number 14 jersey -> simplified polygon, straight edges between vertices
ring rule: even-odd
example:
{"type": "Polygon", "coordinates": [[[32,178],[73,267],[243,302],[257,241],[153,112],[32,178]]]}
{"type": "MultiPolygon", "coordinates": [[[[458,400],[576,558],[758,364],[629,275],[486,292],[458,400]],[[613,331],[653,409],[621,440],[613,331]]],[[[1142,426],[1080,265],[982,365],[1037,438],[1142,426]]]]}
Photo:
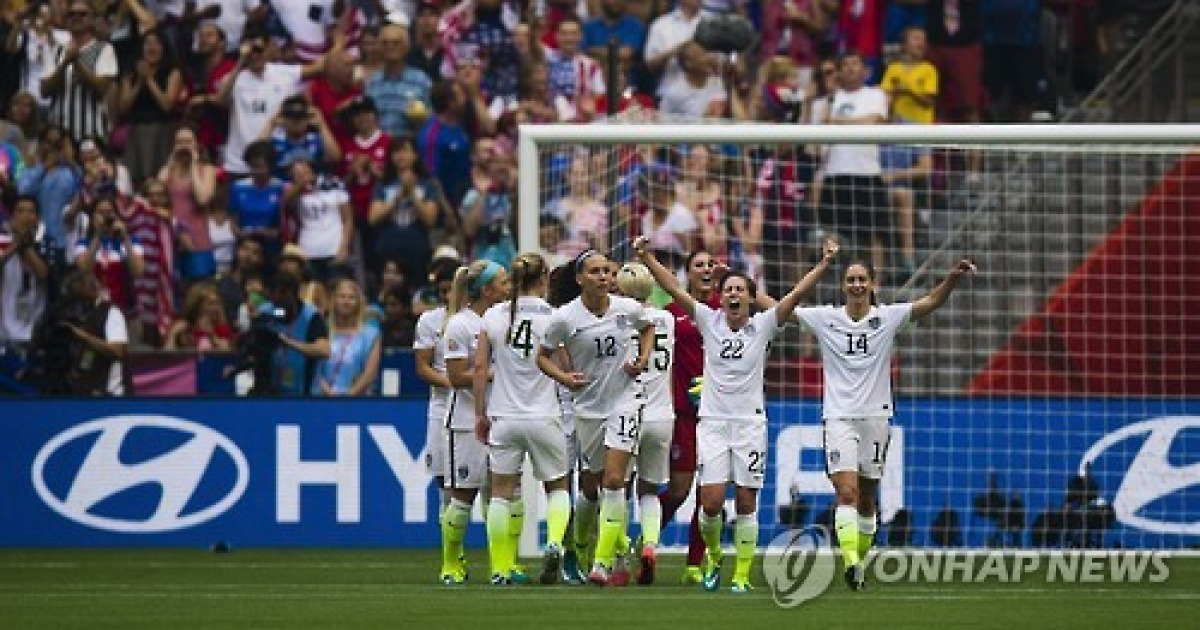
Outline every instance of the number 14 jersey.
{"type": "Polygon", "coordinates": [[[872,307],[862,319],[855,321],[849,317],[844,307],[824,306],[797,309],[796,314],[812,331],[819,340],[824,370],[823,418],[877,418],[894,416],[894,405],[890,374],[890,367],[895,336],[911,316],[912,303],[903,303],[872,307]]]}

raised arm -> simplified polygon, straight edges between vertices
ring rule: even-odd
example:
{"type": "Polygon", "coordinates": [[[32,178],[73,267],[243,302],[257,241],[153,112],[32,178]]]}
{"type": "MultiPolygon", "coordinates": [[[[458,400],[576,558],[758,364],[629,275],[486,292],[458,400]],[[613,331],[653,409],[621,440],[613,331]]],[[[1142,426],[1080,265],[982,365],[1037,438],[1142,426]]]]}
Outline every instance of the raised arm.
{"type": "Polygon", "coordinates": [[[777,325],[782,326],[788,321],[803,295],[815,287],[820,278],[831,264],[839,250],[838,244],[832,239],[826,239],[823,248],[823,257],[779,302],[776,306],[776,313],[777,325]]]}
{"type": "Polygon", "coordinates": [[[648,237],[642,236],[634,240],[633,247],[639,259],[645,264],[660,287],[667,291],[685,312],[690,316],[694,316],[695,312],[696,302],[679,284],[673,273],[660,263],[656,258],[653,253],[648,250],[648,237]]]}
{"type": "Polygon", "coordinates": [[[958,281],[963,275],[976,272],[976,265],[968,258],[962,258],[939,284],[927,294],[913,303],[911,319],[919,319],[932,312],[944,304],[954,289],[958,281]]]}

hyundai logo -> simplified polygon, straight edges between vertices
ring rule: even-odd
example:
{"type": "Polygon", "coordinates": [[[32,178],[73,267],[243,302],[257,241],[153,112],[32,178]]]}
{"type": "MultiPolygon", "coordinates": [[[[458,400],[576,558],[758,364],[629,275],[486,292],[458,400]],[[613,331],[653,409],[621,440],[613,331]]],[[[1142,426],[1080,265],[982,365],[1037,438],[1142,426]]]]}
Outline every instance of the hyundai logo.
{"type": "Polygon", "coordinates": [[[1079,475],[1085,475],[1093,463],[1107,451],[1134,437],[1144,436],[1141,446],[1126,470],[1113,502],[1113,509],[1118,519],[1126,525],[1161,534],[1200,535],[1200,523],[1195,514],[1180,514],[1180,521],[1160,520],[1143,515],[1142,510],[1156,501],[1200,484],[1200,462],[1179,466],[1168,460],[1172,447],[1185,429],[1200,429],[1200,416],[1164,416],[1128,425],[1105,436],[1092,445],[1084,455],[1079,468],[1079,475]]]}
{"type": "Polygon", "coordinates": [[[180,530],[206,522],[222,514],[239,500],[248,485],[249,468],[244,455],[233,442],[219,432],[199,424],[173,417],[152,415],[125,415],[97,419],[77,425],[55,436],[40,449],[32,465],[32,483],[43,502],[64,517],[93,528],[124,533],[158,533],[180,530]],[[156,504],[146,517],[138,518],[106,512],[105,502],[116,495],[146,484],[156,484],[159,491],[156,504]],[[216,482],[210,480],[198,496],[197,491],[205,480],[214,476],[210,469],[217,469],[224,460],[215,457],[219,450],[231,460],[237,476],[223,496],[208,492],[216,482]],[[157,452],[141,461],[125,462],[131,451],[168,443],[171,448],[157,452]],[[69,486],[54,492],[48,480],[70,478],[69,486]],[[95,440],[83,456],[77,443],[94,435],[95,440]],[[186,437],[182,443],[163,441],[169,437],[186,437]]]}

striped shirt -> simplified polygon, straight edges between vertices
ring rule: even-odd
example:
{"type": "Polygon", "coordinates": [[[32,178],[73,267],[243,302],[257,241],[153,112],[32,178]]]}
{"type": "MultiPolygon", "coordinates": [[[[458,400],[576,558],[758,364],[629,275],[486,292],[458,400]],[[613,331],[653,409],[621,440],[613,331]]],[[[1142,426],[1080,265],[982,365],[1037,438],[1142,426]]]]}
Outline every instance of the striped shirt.
{"type": "MultiPolygon", "coordinates": [[[[50,120],[63,126],[78,141],[87,136],[107,137],[110,129],[110,121],[104,94],[96,93],[77,73],[74,63],[63,70],[62,87],[58,93],[50,96],[50,120]]],[[[117,57],[111,44],[97,40],[93,40],[80,49],[78,63],[88,67],[97,78],[116,77],[118,73],[117,57]]],[[[46,66],[47,77],[51,76],[59,66],[67,49],[67,45],[57,45],[54,50],[54,64],[46,66]]]]}
{"type": "Polygon", "coordinates": [[[565,118],[572,119],[578,117],[581,99],[590,98],[594,102],[595,98],[606,93],[603,73],[598,63],[584,54],[576,54],[570,58],[553,51],[547,54],[550,96],[552,102],[557,102],[560,96],[569,104],[573,114],[565,118]]]}
{"type": "Polygon", "coordinates": [[[431,107],[431,97],[432,81],[426,73],[414,67],[406,66],[399,76],[389,75],[382,69],[372,74],[365,83],[364,93],[373,100],[378,110],[379,127],[393,137],[410,134],[415,130],[406,116],[406,112],[413,101],[421,101],[429,111],[431,107]]]}

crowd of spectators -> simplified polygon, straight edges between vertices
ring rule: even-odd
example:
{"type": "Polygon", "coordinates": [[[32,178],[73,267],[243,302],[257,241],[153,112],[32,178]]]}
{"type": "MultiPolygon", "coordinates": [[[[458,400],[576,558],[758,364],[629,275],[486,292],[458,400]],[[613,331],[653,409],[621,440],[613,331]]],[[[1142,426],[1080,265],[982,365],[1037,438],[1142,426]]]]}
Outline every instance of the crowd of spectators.
{"type": "MultiPolygon", "coordinates": [[[[26,345],[65,334],[79,343],[66,367],[108,375],[129,348],[234,350],[259,316],[280,305],[293,332],[284,342],[308,359],[329,355],[328,335],[369,320],[382,346],[409,346],[416,316],[440,300],[435,279],[461,262],[484,257],[507,265],[516,254],[516,125],[525,122],[590,122],[609,112],[824,124],[928,124],[942,120],[1022,120],[1055,107],[1054,47],[1103,52],[1120,2],[1057,0],[468,0],[0,0],[0,345],[26,345]],[[694,37],[703,18],[744,15],[762,36],[740,56],[706,50],[694,37]]],[[[551,155],[541,214],[541,246],[554,262],[587,248],[608,249],[613,216],[628,221],[662,252],[682,253],[700,246],[781,286],[789,283],[816,222],[858,239],[876,264],[902,278],[914,266],[914,231],[920,223],[920,187],[932,168],[929,153],[913,147],[832,146],[738,150],[703,146],[551,155]],[[618,174],[603,186],[596,173],[618,174]]],[[[317,392],[362,390],[363,383],[312,380],[317,392]]],[[[118,392],[121,385],[94,378],[96,391],[118,392]]]]}

